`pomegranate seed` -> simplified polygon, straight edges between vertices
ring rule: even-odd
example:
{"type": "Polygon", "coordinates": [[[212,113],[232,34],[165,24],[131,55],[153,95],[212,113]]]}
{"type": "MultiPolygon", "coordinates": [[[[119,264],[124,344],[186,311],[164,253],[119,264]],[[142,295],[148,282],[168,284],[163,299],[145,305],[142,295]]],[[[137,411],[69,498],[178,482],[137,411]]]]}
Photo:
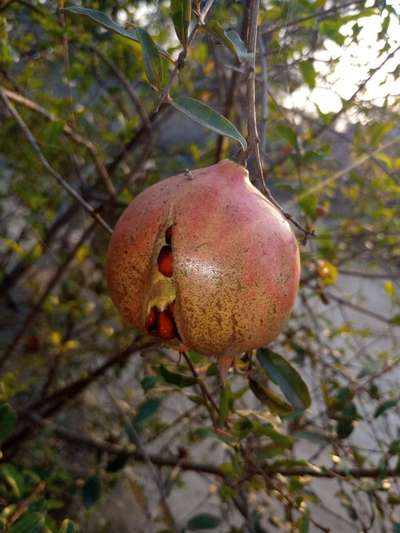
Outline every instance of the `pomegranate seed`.
{"type": "Polygon", "coordinates": [[[156,307],[152,307],[146,319],[145,327],[148,332],[154,331],[156,329],[157,321],[159,313],[158,309],[156,307]]]}
{"type": "Polygon", "coordinates": [[[173,271],[173,263],[172,250],[170,246],[164,246],[161,250],[158,257],[158,266],[159,270],[164,276],[168,277],[172,277],[173,271]]]}
{"type": "Polygon", "coordinates": [[[173,339],[176,335],[176,331],[174,322],[173,318],[169,315],[167,311],[164,311],[159,314],[157,328],[157,332],[159,337],[163,339],[173,339]]]}

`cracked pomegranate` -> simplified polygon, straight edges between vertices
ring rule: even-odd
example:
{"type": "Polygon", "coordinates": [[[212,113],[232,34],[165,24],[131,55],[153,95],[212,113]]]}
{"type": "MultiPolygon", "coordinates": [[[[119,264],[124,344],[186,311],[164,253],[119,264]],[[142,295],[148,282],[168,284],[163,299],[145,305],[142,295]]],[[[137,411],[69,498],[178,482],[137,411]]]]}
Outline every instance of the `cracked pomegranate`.
{"type": "Polygon", "coordinates": [[[154,334],[178,348],[192,349],[228,362],[242,353],[266,344],[274,339],[282,329],[294,304],[299,282],[300,267],[297,241],[288,223],[279,211],[249,182],[247,170],[233,162],[225,160],[213,166],[178,175],[160,182],[141,193],[127,208],[117,223],[109,248],[107,262],[109,292],[112,299],[124,318],[139,330],[154,334]]]}

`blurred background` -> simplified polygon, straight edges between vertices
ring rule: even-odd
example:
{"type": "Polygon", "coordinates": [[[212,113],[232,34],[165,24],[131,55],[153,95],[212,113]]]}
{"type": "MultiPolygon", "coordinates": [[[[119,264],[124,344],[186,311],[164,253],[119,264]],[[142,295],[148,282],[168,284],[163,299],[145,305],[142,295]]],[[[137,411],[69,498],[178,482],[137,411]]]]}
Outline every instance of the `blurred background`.
{"type": "MultiPolygon", "coordinates": [[[[256,65],[257,113],[261,152],[269,187],[276,198],[303,226],[317,234],[305,242],[301,230],[302,281],[297,304],[287,327],[271,348],[293,363],[308,384],[314,404],[302,414],[280,416],[252,394],[242,373],[231,371],[228,376],[231,434],[215,432],[204,396],[192,378],[192,366],[218,404],[220,395],[214,361],[190,351],[187,361],[124,324],[107,295],[104,260],[110,235],[82,209],[41,162],[11,109],[26,125],[52,169],[112,226],[136,194],[165,177],[237,156],[239,145],[196,123],[166,104],[156,111],[160,96],[146,81],[141,44],[98,25],[90,17],[68,13],[62,0],[1,0],[0,5],[0,323],[0,526],[4,531],[117,532],[216,530],[221,532],[264,531],[399,532],[400,380],[400,158],[399,143],[400,49],[399,1],[263,0],[259,8],[256,65]]],[[[220,0],[211,4],[206,26],[197,32],[170,94],[195,97],[230,119],[244,136],[247,131],[247,62],[229,47],[224,30],[235,30],[245,41],[249,2],[220,0]]],[[[169,1],[89,0],[73,4],[100,10],[123,29],[145,28],[158,45],[175,60],[182,49],[176,36],[169,1]]],[[[203,9],[207,2],[197,1],[192,8],[203,9]]],[[[174,65],[163,59],[164,68],[171,72],[174,65]]]]}

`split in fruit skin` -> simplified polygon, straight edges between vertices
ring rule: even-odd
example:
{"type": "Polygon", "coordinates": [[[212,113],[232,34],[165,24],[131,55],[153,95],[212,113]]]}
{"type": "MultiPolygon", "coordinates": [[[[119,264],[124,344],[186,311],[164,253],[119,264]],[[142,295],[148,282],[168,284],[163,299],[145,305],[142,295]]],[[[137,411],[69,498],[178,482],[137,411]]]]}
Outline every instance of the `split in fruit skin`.
{"type": "Polygon", "coordinates": [[[172,234],[173,226],[171,226],[167,228],[165,235],[166,244],[171,245],[172,238],[172,234]]]}

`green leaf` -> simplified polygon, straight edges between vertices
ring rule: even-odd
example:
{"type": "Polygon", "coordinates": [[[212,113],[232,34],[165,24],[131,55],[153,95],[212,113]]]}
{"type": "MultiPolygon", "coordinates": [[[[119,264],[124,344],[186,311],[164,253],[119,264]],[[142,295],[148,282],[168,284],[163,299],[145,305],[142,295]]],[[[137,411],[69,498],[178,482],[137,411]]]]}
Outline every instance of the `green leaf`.
{"type": "Polygon", "coordinates": [[[291,436],[283,434],[277,431],[273,428],[272,424],[268,424],[264,425],[258,424],[255,428],[253,432],[256,436],[266,436],[270,438],[273,442],[283,448],[291,448],[294,442],[294,438],[291,436]]]}
{"type": "Polygon", "coordinates": [[[325,20],[319,23],[319,32],[325,35],[336,43],[341,46],[345,43],[345,37],[340,31],[343,21],[341,20],[325,20]]]}
{"type": "Polygon", "coordinates": [[[270,444],[265,446],[254,449],[255,454],[258,461],[264,461],[275,457],[283,454],[287,451],[287,447],[283,446],[279,446],[274,444],[270,444]]]}
{"type": "Polygon", "coordinates": [[[86,481],[82,489],[82,499],[85,506],[89,507],[95,504],[99,500],[101,493],[101,484],[100,479],[96,476],[90,476],[86,481]]]}
{"type": "Polygon", "coordinates": [[[238,33],[234,30],[224,30],[223,26],[217,21],[213,20],[208,22],[205,28],[208,31],[220,40],[235,56],[239,62],[247,61],[253,55],[248,52],[244,42],[242,40],[238,33]]]}
{"type": "Polygon", "coordinates": [[[304,439],[316,444],[325,444],[329,443],[329,437],[323,434],[316,431],[299,431],[294,434],[295,439],[304,439]]]}
{"type": "MultiPolygon", "coordinates": [[[[86,8],[78,6],[70,6],[63,9],[66,11],[75,14],[87,16],[92,20],[104,28],[108,29],[124,37],[137,42],[141,42],[136,30],[127,30],[117,23],[112,20],[109,16],[102,12],[98,10],[86,8]]],[[[173,61],[167,52],[158,47],[158,51],[172,62],[173,61]]]]}
{"type": "Polygon", "coordinates": [[[306,384],[298,372],[280,355],[268,349],[264,348],[257,351],[257,358],[267,375],[275,384],[279,386],[282,392],[291,405],[296,409],[301,410],[307,409],[311,404],[311,398],[306,384]]]}
{"type": "Polygon", "coordinates": [[[217,517],[208,513],[200,513],[189,520],[186,526],[190,531],[205,530],[214,529],[218,527],[220,523],[220,519],[217,517]]]}
{"type": "Polygon", "coordinates": [[[398,314],[396,315],[390,319],[390,323],[393,325],[400,326],[400,314],[398,314]]]}
{"type": "Polygon", "coordinates": [[[300,71],[304,81],[310,88],[310,89],[314,89],[316,85],[316,73],[313,62],[312,60],[307,60],[299,63],[299,65],[300,71]]]}
{"type": "Polygon", "coordinates": [[[25,514],[10,528],[9,533],[41,533],[44,531],[45,523],[45,517],[43,514],[35,512],[30,512],[25,514]]]}
{"type": "Polygon", "coordinates": [[[146,392],[150,390],[156,385],[159,380],[158,376],[154,376],[148,375],[150,376],[146,376],[141,380],[141,384],[144,392],[146,392]]]}
{"type": "Polygon", "coordinates": [[[287,403],[273,392],[269,389],[257,381],[249,377],[249,386],[253,393],[263,404],[267,405],[271,412],[276,414],[280,416],[287,416],[293,413],[293,409],[291,405],[287,403]]]}
{"type": "Polygon", "coordinates": [[[139,40],[135,30],[127,30],[117,23],[112,20],[109,16],[99,10],[76,6],[70,6],[63,9],[70,13],[81,15],[85,15],[101,26],[131,40],[138,42],[139,40]]]}
{"type": "Polygon", "coordinates": [[[230,385],[227,381],[221,389],[220,395],[219,410],[218,423],[221,427],[223,425],[233,405],[233,397],[230,385]]]}
{"type": "Polygon", "coordinates": [[[12,493],[15,497],[19,498],[23,495],[25,487],[24,479],[22,475],[18,469],[14,465],[10,463],[5,463],[0,466],[0,476],[3,477],[6,482],[10,488],[12,493]]]}
{"type": "Polygon", "coordinates": [[[289,144],[294,148],[298,147],[297,146],[297,136],[296,132],[292,128],[285,124],[279,124],[275,127],[279,135],[289,142],[289,144]]]}
{"type": "Polygon", "coordinates": [[[232,123],[209,106],[197,100],[187,97],[181,96],[173,100],[172,105],[179,111],[183,113],[194,121],[211,130],[221,135],[226,136],[235,140],[241,144],[243,150],[247,150],[247,142],[237,129],[232,123]]]}
{"type": "Polygon", "coordinates": [[[141,404],[137,413],[133,421],[134,425],[140,429],[143,425],[145,421],[146,421],[154,415],[158,409],[161,403],[161,398],[150,398],[150,399],[141,404]]]}
{"type": "Polygon", "coordinates": [[[306,196],[305,196],[299,200],[299,205],[305,214],[311,218],[314,222],[316,220],[317,216],[318,199],[316,195],[311,193],[306,196]]]}
{"type": "Polygon", "coordinates": [[[248,51],[244,42],[239,35],[235,30],[229,29],[230,30],[225,30],[225,34],[233,45],[235,49],[236,53],[241,61],[246,61],[252,58],[253,54],[248,51]]]}
{"type": "Polygon", "coordinates": [[[309,533],[310,523],[310,514],[308,509],[307,509],[301,519],[299,525],[299,533],[309,533]]]}
{"type": "Polygon", "coordinates": [[[165,366],[161,365],[159,367],[159,372],[163,379],[168,383],[175,385],[180,388],[188,387],[194,385],[198,380],[194,377],[187,376],[169,371],[165,366]]]}
{"type": "Polygon", "coordinates": [[[17,416],[16,414],[9,404],[2,404],[0,407],[0,443],[4,441],[14,430],[16,425],[17,420],[17,416]]]}
{"type": "Polygon", "coordinates": [[[118,454],[107,464],[106,469],[107,472],[116,472],[122,469],[126,464],[129,458],[129,456],[126,452],[122,452],[118,454]]]}
{"type": "Polygon", "coordinates": [[[188,32],[191,19],[191,7],[192,3],[191,0],[171,0],[171,16],[177,36],[185,50],[187,48],[188,36],[188,32]]]}
{"type": "Polygon", "coordinates": [[[396,399],[391,399],[393,400],[388,400],[380,404],[376,409],[374,414],[374,418],[378,417],[384,413],[389,409],[396,406],[400,400],[396,399]]]}
{"type": "Polygon", "coordinates": [[[345,417],[338,419],[337,424],[336,430],[338,438],[340,439],[344,439],[348,437],[353,432],[354,428],[354,419],[353,419],[345,417]]]}
{"type": "Polygon", "coordinates": [[[256,510],[252,510],[250,514],[249,520],[249,524],[251,528],[251,531],[255,533],[267,533],[267,532],[261,525],[261,514],[256,510]]]}
{"type": "Polygon", "coordinates": [[[145,72],[150,84],[157,89],[160,89],[163,77],[161,61],[157,47],[147,31],[141,28],[137,28],[136,32],[142,48],[145,72]]]}
{"type": "Polygon", "coordinates": [[[71,520],[67,518],[68,519],[64,519],[60,527],[59,533],[75,533],[78,531],[78,527],[76,523],[71,520]]]}

